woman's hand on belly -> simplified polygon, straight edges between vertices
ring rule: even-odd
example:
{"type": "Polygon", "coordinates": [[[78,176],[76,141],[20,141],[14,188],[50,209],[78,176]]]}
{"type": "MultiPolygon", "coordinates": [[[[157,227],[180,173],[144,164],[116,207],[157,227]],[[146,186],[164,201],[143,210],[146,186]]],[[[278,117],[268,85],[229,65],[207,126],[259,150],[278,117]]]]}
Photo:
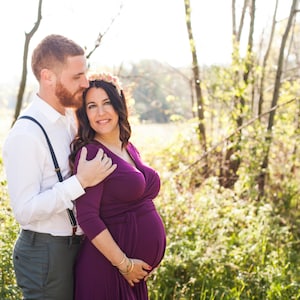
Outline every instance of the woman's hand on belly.
{"type": "Polygon", "coordinates": [[[144,279],[149,273],[152,269],[152,267],[145,262],[141,260],[137,259],[134,259],[130,258],[128,263],[125,269],[119,269],[120,272],[131,286],[134,286],[134,284],[140,282],[140,280],[144,280],[144,279]]]}

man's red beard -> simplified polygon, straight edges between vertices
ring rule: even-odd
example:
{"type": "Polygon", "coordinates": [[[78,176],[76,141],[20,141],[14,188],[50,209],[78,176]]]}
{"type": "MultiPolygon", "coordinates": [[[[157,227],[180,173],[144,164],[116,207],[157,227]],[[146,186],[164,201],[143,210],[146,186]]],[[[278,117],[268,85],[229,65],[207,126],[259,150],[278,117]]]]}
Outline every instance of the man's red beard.
{"type": "Polygon", "coordinates": [[[77,91],[73,94],[67,89],[64,86],[61,82],[58,82],[56,86],[56,89],[55,94],[58,98],[63,107],[74,108],[79,108],[82,104],[82,94],[84,90],[85,89],[81,89],[77,91]]]}

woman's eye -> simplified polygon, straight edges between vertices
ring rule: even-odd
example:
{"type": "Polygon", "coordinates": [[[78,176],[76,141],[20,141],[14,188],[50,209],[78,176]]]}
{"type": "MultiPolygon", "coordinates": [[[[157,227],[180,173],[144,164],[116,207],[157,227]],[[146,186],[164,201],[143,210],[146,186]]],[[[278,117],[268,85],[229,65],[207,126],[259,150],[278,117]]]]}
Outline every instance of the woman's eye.
{"type": "Polygon", "coordinates": [[[112,101],[108,100],[104,102],[104,105],[110,105],[112,103],[110,102],[112,101]]]}
{"type": "Polygon", "coordinates": [[[91,109],[96,107],[96,105],[94,104],[90,104],[86,106],[88,107],[86,108],[91,109]]]}

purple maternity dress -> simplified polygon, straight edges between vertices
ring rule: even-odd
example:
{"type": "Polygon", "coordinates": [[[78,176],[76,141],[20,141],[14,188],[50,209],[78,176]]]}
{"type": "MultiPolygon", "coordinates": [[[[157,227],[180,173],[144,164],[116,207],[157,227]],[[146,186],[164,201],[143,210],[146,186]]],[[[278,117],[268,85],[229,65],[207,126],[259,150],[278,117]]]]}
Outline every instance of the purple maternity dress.
{"type": "Polygon", "coordinates": [[[107,228],[121,249],[125,252],[128,257],[140,259],[146,262],[154,268],[160,263],[164,255],[166,244],[166,236],[164,226],[153,202],[160,189],[160,180],[158,174],[151,168],[143,163],[136,148],[131,144],[127,145],[127,150],[135,164],[136,168],[116,155],[100,143],[87,145],[88,153],[88,159],[92,159],[100,147],[117,165],[117,169],[102,182],[96,186],[87,189],[85,194],[76,201],[76,205],[78,221],[86,236],[77,259],[75,274],[75,300],[148,300],[147,284],[142,280],[132,288],[118,270],[94,246],[90,241],[102,231],[107,228]]]}

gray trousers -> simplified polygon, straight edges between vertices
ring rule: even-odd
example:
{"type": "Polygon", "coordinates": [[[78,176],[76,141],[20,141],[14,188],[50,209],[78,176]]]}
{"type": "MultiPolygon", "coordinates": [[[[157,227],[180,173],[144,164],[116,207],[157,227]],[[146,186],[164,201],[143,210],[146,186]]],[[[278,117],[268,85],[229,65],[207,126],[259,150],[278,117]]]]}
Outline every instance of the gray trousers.
{"type": "Polygon", "coordinates": [[[74,267],[75,259],[81,244],[82,237],[56,237],[48,234],[38,233],[26,230],[22,230],[15,244],[13,255],[13,263],[18,286],[22,289],[24,300],[73,300],[74,290],[74,267]]]}

